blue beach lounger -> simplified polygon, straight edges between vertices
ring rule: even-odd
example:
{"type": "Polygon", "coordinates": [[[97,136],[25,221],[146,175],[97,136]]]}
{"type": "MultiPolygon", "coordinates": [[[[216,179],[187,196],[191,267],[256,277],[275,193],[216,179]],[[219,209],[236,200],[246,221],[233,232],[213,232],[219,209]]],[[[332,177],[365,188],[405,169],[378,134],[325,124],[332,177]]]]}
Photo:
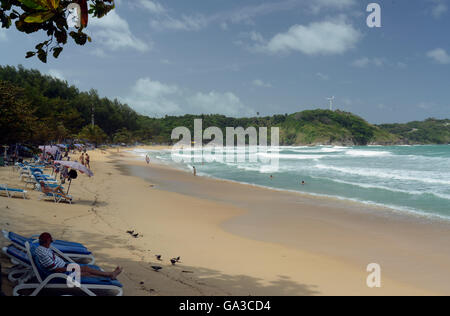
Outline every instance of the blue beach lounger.
{"type": "Polygon", "coordinates": [[[24,282],[32,277],[32,267],[27,255],[21,250],[17,248],[13,245],[8,246],[10,247],[5,247],[1,250],[6,256],[10,258],[11,262],[15,265],[10,269],[8,276],[8,280],[13,283],[19,283],[24,282]]]}
{"type": "MultiPolygon", "coordinates": [[[[28,296],[37,296],[44,290],[49,289],[56,290],[62,294],[71,294],[78,291],[81,295],[96,296],[99,294],[112,293],[116,296],[122,296],[123,292],[122,285],[119,281],[106,278],[101,278],[81,277],[80,283],[80,287],[71,288],[67,285],[68,273],[50,273],[41,267],[38,260],[36,259],[35,252],[37,245],[26,242],[25,246],[28,259],[30,261],[33,274],[33,278],[23,282],[15,287],[13,293],[14,296],[20,296],[25,295],[31,291],[33,291],[28,296]]],[[[93,266],[88,266],[94,269],[101,270],[99,267],[93,266]]],[[[63,257],[61,257],[70,263],[74,263],[73,262],[63,257]]]]}
{"type": "MultiPolygon", "coordinates": [[[[57,254],[61,254],[77,262],[85,262],[89,264],[95,264],[95,259],[93,255],[83,244],[66,241],[56,240],[50,245],[57,254]]],[[[38,236],[33,236],[29,238],[4,230],[2,230],[2,234],[4,238],[10,242],[17,248],[24,251],[26,242],[36,243],[38,236]]]]}
{"type": "Polygon", "coordinates": [[[2,184],[0,184],[0,192],[4,192],[5,193],[7,197],[11,198],[14,194],[18,194],[22,195],[23,199],[27,199],[26,198],[27,191],[20,189],[10,188],[6,185],[2,184]]]}

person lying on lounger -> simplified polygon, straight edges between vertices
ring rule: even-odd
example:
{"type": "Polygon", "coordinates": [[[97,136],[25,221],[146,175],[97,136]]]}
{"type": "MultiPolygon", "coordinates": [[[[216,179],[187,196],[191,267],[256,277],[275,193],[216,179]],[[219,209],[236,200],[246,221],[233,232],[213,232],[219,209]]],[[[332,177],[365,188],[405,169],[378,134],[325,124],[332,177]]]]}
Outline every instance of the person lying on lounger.
{"type": "Polygon", "coordinates": [[[48,186],[42,181],[40,183],[42,192],[47,194],[48,193],[55,193],[63,197],[68,200],[71,200],[71,197],[67,196],[62,189],[61,186],[60,186],[53,188],[52,188],[48,186]]]}
{"type": "MultiPolygon", "coordinates": [[[[55,273],[63,273],[67,272],[67,263],[62,259],[56,255],[50,247],[53,241],[52,236],[48,233],[42,233],[39,238],[39,242],[40,246],[36,249],[35,253],[40,264],[43,268],[50,272],[55,273]]],[[[87,266],[80,266],[81,274],[82,277],[88,277],[109,278],[115,280],[121,273],[123,269],[118,267],[112,272],[105,272],[96,270],[91,268],[87,266]]]]}

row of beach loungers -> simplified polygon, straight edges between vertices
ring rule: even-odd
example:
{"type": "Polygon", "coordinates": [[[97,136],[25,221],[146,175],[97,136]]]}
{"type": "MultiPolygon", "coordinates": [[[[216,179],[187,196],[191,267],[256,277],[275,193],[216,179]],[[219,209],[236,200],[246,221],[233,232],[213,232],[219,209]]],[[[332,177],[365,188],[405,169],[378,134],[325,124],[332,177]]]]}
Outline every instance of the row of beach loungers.
{"type": "MultiPolygon", "coordinates": [[[[117,296],[122,296],[123,292],[122,285],[119,281],[106,278],[81,277],[80,284],[75,288],[69,287],[67,280],[71,273],[56,273],[50,274],[41,267],[35,255],[35,251],[38,246],[37,236],[33,236],[29,238],[10,232],[3,230],[2,235],[11,245],[2,249],[2,252],[10,259],[14,266],[9,272],[8,279],[16,285],[13,291],[13,296],[36,296],[41,294],[47,290],[57,291],[60,295],[71,295],[77,291],[81,294],[91,296],[110,294],[117,296]]],[[[87,265],[91,268],[101,270],[98,266],[94,266],[95,260],[94,256],[84,245],[72,242],[57,240],[52,243],[51,249],[68,264],[73,263],[79,264],[80,266],[87,265]]]]}
{"type": "MultiPolygon", "coordinates": [[[[57,203],[63,202],[72,203],[72,196],[55,191],[58,189],[64,192],[63,186],[59,185],[56,179],[44,173],[46,165],[40,164],[20,163],[16,163],[15,167],[19,172],[19,177],[21,181],[25,182],[25,187],[31,186],[34,189],[42,192],[40,199],[50,199],[57,203]]],[[[0,184],[0,193],[3,193],[10,198],[14,196],[19,195],[26,200],[28,191],[16,188],[12,188],[4,184],[0,184]]]]}

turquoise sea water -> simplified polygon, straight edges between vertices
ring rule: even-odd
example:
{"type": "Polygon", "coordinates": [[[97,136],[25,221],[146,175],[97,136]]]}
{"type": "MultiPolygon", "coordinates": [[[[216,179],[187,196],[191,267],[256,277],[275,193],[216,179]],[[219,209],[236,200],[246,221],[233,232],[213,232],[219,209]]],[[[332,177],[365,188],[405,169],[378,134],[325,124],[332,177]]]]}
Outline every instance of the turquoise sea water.
{"type": "MultiPolygon", "coordinates": [[[[186,170],[191,170],[194,164],[200,175],[246,183],[278,189],[295,191],[312,194],[330,196],[385,206],[404,212],[450,220],[450,145],[441,146],[337,147],[326,146],[314,147],[303,147],[299,146],[279,147],[267,153],[260,153],[259,156],[279,158],[279,167],[275,168],[263,162],[227,162],[225,158],[222,162],[201,163],[189,161],[186,152],[174,156],[179,158],[183,157],[186,161],[175,164],[171,151],[148,151],[150,157],[186,170]],[[305,181],[307,185],[301,185],[301,181],[305,181]]],[[[202,151],[192,151],[192,157],[202,155],[202,151]]],[[[137,152],[145,156],[146,152],[137,152]]]]}

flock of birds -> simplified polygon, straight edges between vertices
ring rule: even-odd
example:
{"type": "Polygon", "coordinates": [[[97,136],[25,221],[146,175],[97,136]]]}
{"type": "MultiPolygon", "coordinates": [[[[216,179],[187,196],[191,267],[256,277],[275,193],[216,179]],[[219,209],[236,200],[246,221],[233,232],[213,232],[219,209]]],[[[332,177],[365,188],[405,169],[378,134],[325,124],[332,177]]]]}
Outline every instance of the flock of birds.
{"type": "MultiPolygon", "coordinates": [[[[129,231],[127,231],[127,235],[128,234],[134,238],[144,237],[139,234],[140,233],[135,233],[134,229],[129,231]]],[[[178,257],[170,259],[171,264],[174,265],[175,265],[180,262],[181,258],[182,257],[178,257]]],[[[152,269],[157,272],[163,269],[162,267],[158,266],[151,266],[152,269]]],[[[163,261],[162,259],[162,255],[155,255],[156,259],[159,261],[163,261]]]]}

